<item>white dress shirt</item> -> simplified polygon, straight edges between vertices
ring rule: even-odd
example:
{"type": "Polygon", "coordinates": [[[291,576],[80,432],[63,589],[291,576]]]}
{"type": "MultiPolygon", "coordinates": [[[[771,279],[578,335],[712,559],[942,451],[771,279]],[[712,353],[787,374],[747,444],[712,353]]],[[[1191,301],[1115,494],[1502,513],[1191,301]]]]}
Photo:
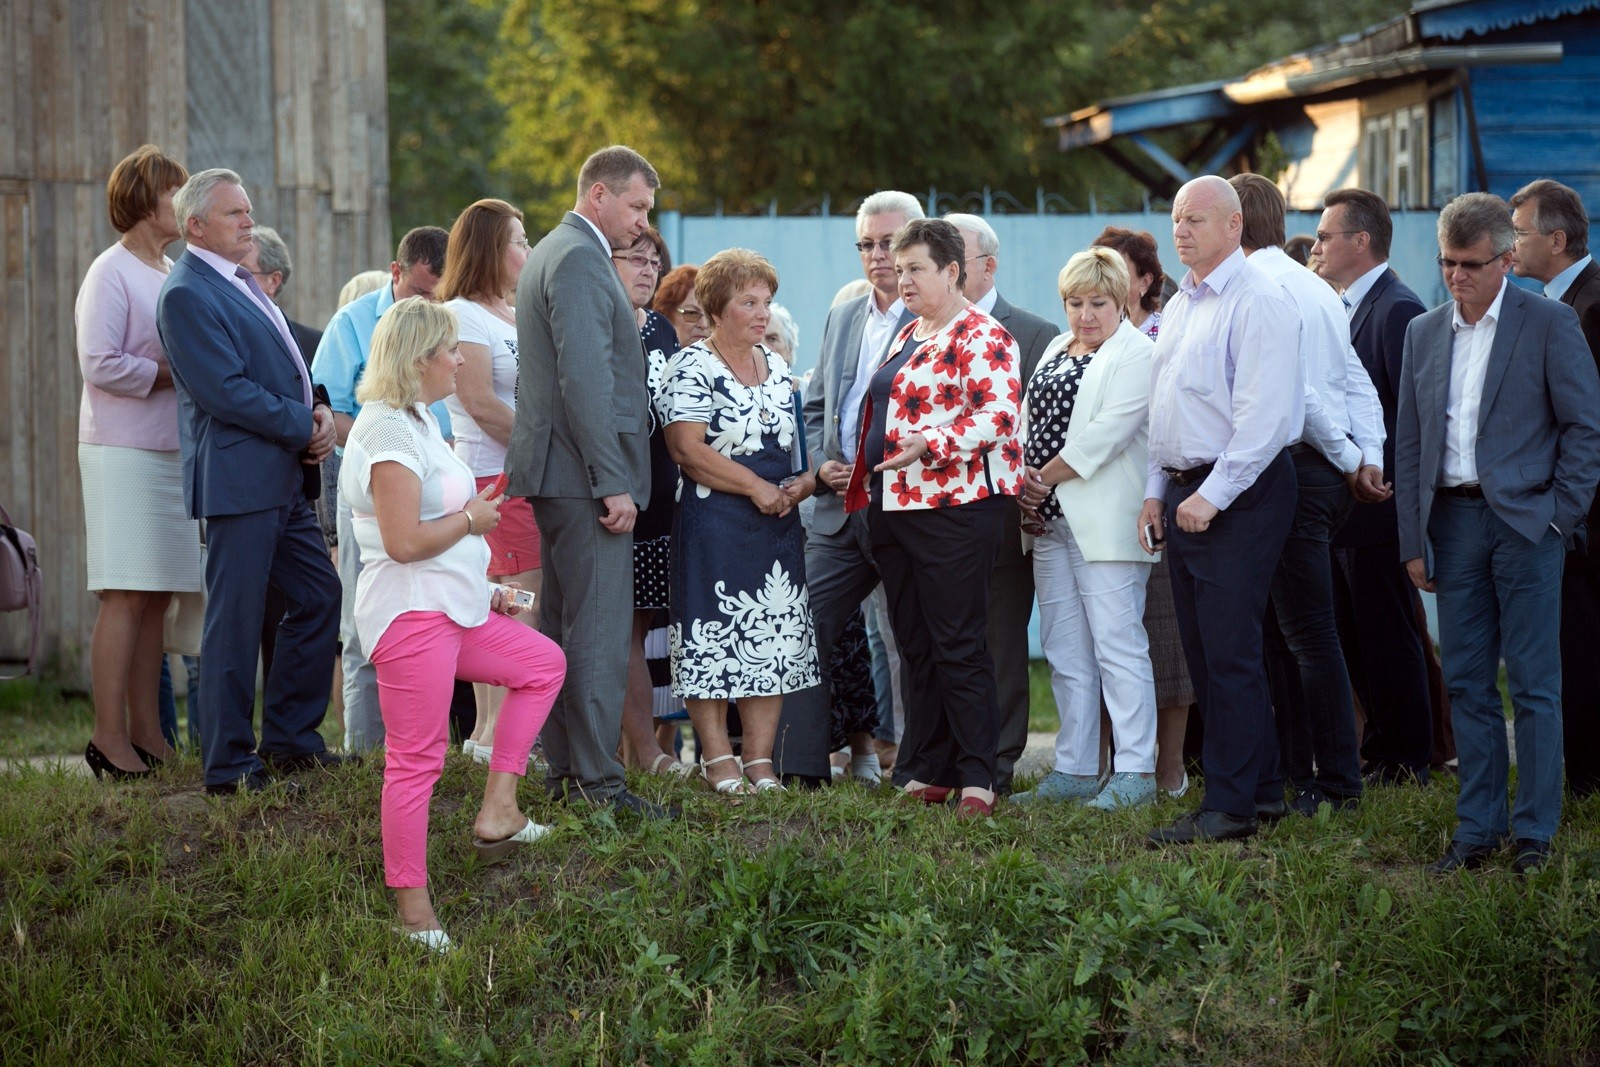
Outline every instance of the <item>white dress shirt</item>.
{"type": "Polygon", "coordinates": [[[1281,326],[1297,317],[1281,286],[1236,250],[1200,282],[1190,270],[1166,308],[1153,356],[1148,471],[1145,498],[1164,498],[1169,479],[1163,468],[1185,470],[1215,462],[1215,467],[1197,488],[1206,501],[1225,510],[1285,447],[1301,436],[1304,418],[1304,383],[1297,330],[1287,335],[1281,326]]]}
{"type": "Polygon", "coordinates": [[[985,314],[993,317],[993,309],[999,297],[997,286],[992,286],[985,294],[972,303],[985,314]]]}
{"type": "Polygon", "coordinates": [[[594,222],[580,213],[575,211],[574,214],[586,223],[605,249],[609,252],[613,249],[610,241],[594,222]]]}
{"type": "Polygon", "coordinates": [[[854,464],[861,408],[873,374],[885,357],[887,348],[895,335],[905,305],[898,297],[884,312],[878,310],[875,290],[867,296],[867,309],[855,376],[840,408],[839,444],[846,464],[854,464]]]}
{"type": "Polygon", "coordinates": [[[1380,401],[1366,371],[1350,343],[1350,318],[1339,296],[1328,283],[1277,247],[1258,249],[1248,260],[1277,281],[1300,313],[1300,351],[1306,383],[1304,439],[1342,473],[1354,473],[1363,463],[1382,468],[1385,432],[1380,401]]]}
{"type": "Polygon", "coordinates": [[[1444,447],[1439,484],[1445,486],[1476,484],[1479,480],[1476,464],[1475,443],[1477,439],[1484,382],[1507,282],[1503,278],[1501,286],[1486,314],[1475,324],[1467,324],[1461,314],[1459,302],[1454,303],[1452,309],[1453,334],[1448,395],[1445,417],[1444,447]]]}
{"type": "Polygon", "coordinates": [[[1343,295],[1351,315],[1358,309],[1362,301],[1377,282],[1389,268],[1389,261],[1384,261],[1362,275],[1343,291],[1343,295]]]}
{"type": "Polygon", "coordinates": [[[1544,287],[1544,293],[1548,298],[1558,300],[1562,299],[1579,274],[1592,260],[1592,256],[1586,254],[1550,280],[1544,287]]]}

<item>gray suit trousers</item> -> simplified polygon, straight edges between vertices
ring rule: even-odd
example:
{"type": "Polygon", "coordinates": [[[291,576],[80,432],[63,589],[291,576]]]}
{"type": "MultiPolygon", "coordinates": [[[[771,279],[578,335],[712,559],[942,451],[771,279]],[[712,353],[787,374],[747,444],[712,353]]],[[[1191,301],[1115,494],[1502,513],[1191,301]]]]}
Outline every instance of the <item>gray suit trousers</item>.
{"type": "Polygon", "coordinates": [[[592,801],[611,797],[624,788],[624,770],[617,757],[629,659],[630,623],[633,607],[632,534],[610,534],[598,522],[604,506],[591,498],[531,498],[541,539],[542,581],[540,630],[563,649],[567,662],[566,680],[540,737],[549,763],[546,785],[554,796],[572,790],[592,801]]]}

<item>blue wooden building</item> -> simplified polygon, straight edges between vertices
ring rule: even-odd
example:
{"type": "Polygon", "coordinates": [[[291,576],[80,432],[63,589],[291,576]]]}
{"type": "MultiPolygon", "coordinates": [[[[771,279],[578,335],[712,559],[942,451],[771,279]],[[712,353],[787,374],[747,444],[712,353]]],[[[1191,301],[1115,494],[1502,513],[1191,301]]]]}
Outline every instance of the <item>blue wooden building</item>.
{"type": "Polygon", "coordinates": [[[1164,201],[1193,175],[1248,170],[1276,173],[1292,207],[1315,211],[1325,191],[1354,184],[1382,193],[1395,208],[1438,208],[1460,192],[1484,190],[1507,196],[1535,177],[1553,177],[1575,187],[1590,205],[1600,204],[1600,0],[1421,0],[1403,15],[1327,45],[1272,62],[1237,79],[1182,86],[1104,101],[1053,119],[1062,151],[1097,150],[1164,201]]]}

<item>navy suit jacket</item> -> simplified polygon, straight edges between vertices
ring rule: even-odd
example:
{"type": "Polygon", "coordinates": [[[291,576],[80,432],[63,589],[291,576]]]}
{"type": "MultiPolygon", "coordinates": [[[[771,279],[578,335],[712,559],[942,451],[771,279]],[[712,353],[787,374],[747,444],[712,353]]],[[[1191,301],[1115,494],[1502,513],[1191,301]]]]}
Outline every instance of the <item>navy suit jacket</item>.
{"type": "Polygon", "coordinates": [[[170,273],[158,297],[158,328],[173,374],[179,405],[180,446],[184,467],[186,505],[194,518],[248,513],[291,504],[300,496],[315,497],[320,488],[319,468],[299,461],[312,436],[313,410],[304,401],[304,382],[284,339],[266,313],[203,260],[186,250],[170,273]]]}
{"type": "MultiPolygon", "coordinates": [[[[1385,434],[1383,471],[1385,482],[1393,483],[1398,392],[1406,330],[1410,322],[1427,309],[1417,296],[1392,269],[1385,271],[1370,288],[1351,318],[1351,341],[1378,394],[1382,408],[1385,434]]],[[[1333,543],[1338,547],[1352,548],[1394,543],[1398,538],[1394,497],[1377,504],[1357,503],[1333,543]]]]}

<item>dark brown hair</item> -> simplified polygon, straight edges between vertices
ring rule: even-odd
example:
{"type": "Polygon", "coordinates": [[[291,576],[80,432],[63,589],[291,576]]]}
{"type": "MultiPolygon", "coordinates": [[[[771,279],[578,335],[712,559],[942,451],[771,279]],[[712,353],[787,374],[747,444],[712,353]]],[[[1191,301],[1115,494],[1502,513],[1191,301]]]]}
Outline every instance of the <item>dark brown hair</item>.
{"type": "Polygon", "coordinates": [[[936,269],[941,270],[952,262],[958,265],[957,288],[964,288],[967,276],[964,261],[966,257],[965,242],[959,230],[952,224],[942,219],[921,218],[909,221],[894,234],[890,252],[897,254],[917,245],[925,245],[936,269]]]}
{"type": "Polygon", "coordinates": [[[1132,263],[1136,275],[1150,274],[1153,282],[1140,298],[1140,307],[1146,312],[1153,312],[1160,307],[1162,283],[1165,276],[1160,262],[1156,241],[1150,233],[1108,225],[1091,245],[1110,248],[1127,257],[1132,263]]]}
{"type": "Polygon", "coordinates": [[[464,210],[456,220],[450,232],[445,265],[436,294],[441,302],[459,297],[476,301],[485,301],[499,298],[516,285],[517,278],[506,278],[505,254],[510,242],[511,220],[524,218],[522,212],[505,201],[491,198],[477,201],[464,210]]]}
{"type": "Polygon", "coordinates": [[[1348,231],[1368,233],[1371,253],[1376,260],[1388,260],[1393,233],[1393,225],[1388,206],[1382,197],[1368,189],[1346,188],[1330,192],[1323,197],[1324,209],[1343,205],[1344,226],[1348,231]]]}
{"type": "Polygon", "coordinates": [[[124,158],[113,168],[107,187],[109,217],[113,228],[119,233],[126,233],[141,221],[154,215],[162,195],[183,185],[190,178],[185,166],[168,157],[155,145],[145,144],[124,158]]]}
{"type": "Polygon", "coordinates": [[[1247,249],[1282,247],[1286,242],[1285,220],[1286,204],[1282,193],[1273,182],[1259,174],[1247,173],[1233,176],[1229,181],[1239,196],[1243,223],[1240,243],[1247,249]]]}

